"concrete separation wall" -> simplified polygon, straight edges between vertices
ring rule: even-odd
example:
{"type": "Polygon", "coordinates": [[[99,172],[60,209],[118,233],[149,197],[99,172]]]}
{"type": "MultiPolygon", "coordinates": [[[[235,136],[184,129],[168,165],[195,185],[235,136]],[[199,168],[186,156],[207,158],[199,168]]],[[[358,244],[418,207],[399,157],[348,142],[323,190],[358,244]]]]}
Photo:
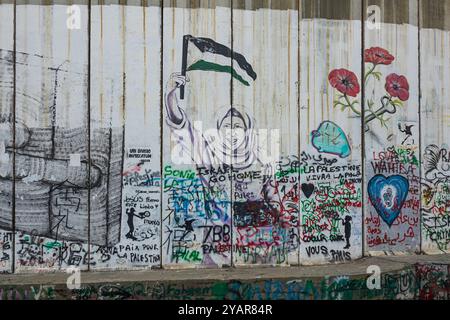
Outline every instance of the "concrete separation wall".
{"type": "Polygon", "coordinates": [[[13,274],[65,271],[74,268],[84,271],[105,271],[172,269],[226,269],[232,267],[319,265],[354,262],[365,256],[450,253],[450,14],[450,0],[152,0],[0,1],[0,273],[13,274]]]}

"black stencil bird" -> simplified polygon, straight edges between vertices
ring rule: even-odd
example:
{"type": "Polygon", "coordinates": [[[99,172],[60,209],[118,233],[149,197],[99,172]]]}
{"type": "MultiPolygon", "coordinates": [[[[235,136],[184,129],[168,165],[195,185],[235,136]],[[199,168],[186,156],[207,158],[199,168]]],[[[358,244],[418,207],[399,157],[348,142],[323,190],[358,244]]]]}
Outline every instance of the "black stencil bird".
{"type": "Polygon", "coordinates": [[[413,136],[412,129],[415,126],[413,125],[406,125],[405,123],[405,129],[402,129],[402,127],[400,123],[398,125],[399,130],[406,135],[406,137],[402,143],[403,145],[407,140],[408,139],[413,136]]]}

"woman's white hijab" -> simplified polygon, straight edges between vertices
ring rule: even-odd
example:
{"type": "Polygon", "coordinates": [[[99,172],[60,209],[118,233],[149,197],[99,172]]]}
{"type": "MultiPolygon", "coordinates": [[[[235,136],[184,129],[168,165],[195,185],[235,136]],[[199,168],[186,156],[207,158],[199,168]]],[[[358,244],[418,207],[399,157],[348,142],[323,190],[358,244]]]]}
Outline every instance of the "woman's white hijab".
{"type": "Polygon", "coordinates": [[[219,137],[218,142],[212,144],[214,153],[223,159],[226,158],[227,163],[232,163],[234,168],[239,169],[244,169],[249,167],[253,164],[259,162],[258,155],[257,135],[254,126],[255,122],[253,117],[247,111],[245,107],[238,105],[231,106],[233,107],[228,106],[220,108],[217,113],[217,129],[219,137]],[[231,116],[235,119],[237,118],[241,119],[245,126],[244,130],[239,130],[238,134],[242,134],[245,136],[240,141],[240,145],[233,147],[226,142],[228,140],[223,135],[224,133],[220,130],[225,119],[231,116]]]}

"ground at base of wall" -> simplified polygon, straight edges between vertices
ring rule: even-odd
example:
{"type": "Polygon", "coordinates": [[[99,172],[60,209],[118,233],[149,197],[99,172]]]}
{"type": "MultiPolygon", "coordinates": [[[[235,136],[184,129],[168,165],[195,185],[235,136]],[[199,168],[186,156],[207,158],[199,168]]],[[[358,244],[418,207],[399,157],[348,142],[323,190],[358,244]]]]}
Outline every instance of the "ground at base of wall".
{"type": "Polygon", "coordinates": [[[259,267],[240,269],[204,270],[200,273],[196,270],[164,270],[103,272],[42,274],[0,275],[0,300],[52,300],[56,299],[83,300],[120,300],[124,299],[147,300],[322,300],[371,300],[390,299],[413,300],[450,300],[450,254],[434,256],[368,257],[345,265],[331,265],[306,267],[268,268],[259,267]]]}

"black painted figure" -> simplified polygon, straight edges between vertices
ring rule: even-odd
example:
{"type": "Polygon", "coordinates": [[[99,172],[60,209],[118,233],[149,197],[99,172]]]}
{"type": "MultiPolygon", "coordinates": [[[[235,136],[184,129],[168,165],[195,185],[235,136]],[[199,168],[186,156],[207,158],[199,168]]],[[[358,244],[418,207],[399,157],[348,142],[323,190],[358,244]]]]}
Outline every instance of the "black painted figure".
{"type": "Polygon", "coordinates": [[[130,208],[126,210],[127,218],[127,223],[129,228],[129,232],[125,235],[127,239],[138,240],[134,237],[133,232],[134,234],[134,221],[133,221],[135,214],[135,210],[134,208],[130,208]]]}
{"type": "Polygon", "coordinates": [[[346,242],[346,247],[345,245],[344,249],[349,249],[351,245],[350,244],[351,229],[351,225],[352,217],[350,216],[346,216],[345,219],[342,219],[342,222],[345,228],[344,230],[346,242]]]}

